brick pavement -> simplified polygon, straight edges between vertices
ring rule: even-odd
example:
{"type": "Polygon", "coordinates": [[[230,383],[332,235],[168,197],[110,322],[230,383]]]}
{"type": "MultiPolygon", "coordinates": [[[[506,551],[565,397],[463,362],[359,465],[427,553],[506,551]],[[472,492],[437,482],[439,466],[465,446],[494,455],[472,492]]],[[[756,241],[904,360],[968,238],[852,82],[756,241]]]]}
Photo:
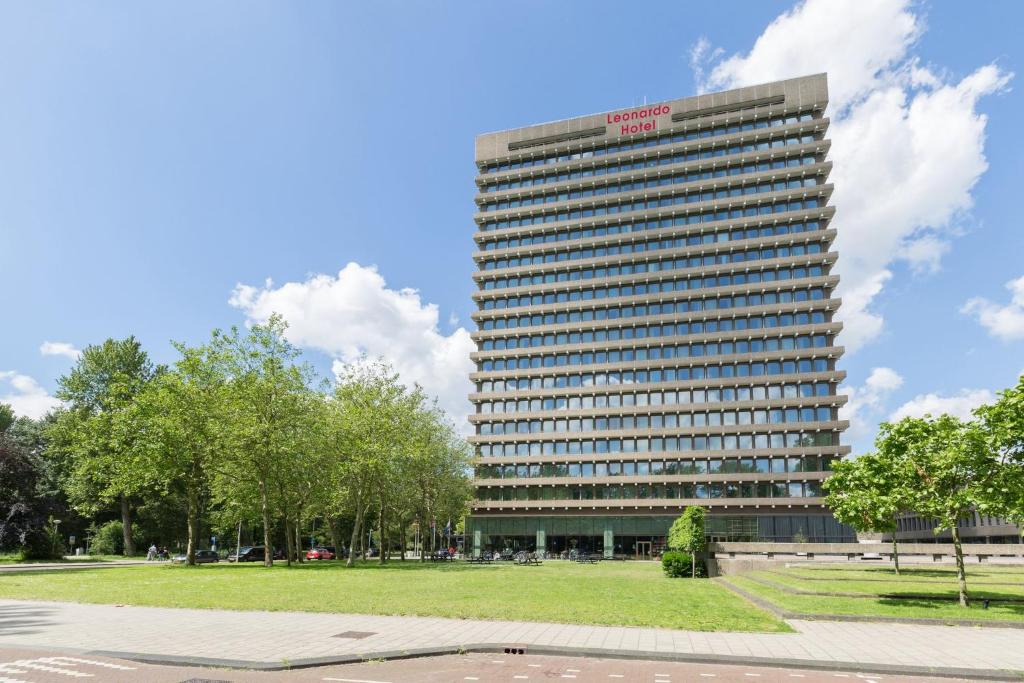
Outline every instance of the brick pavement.
{"type": "Polygon", "coordinates": [[[0,647],[60,648],[74,651],[143,654],[158,660],[183,659],[238,664],[271,665],[438,648],[470,647],[480,645],[517,646],[536,653],[558,647],[596,656],[641,656],[652,659],[766,660],[825,665],[908,667],[919,672],[929,669],[1024,672],[1024,630],[991,628],[789,620],[796,633],[784,634],[697,632],[660,629],[413,617],[277,612],[245,612],[0,600],[0,647]],[[346,632],[370,633],[365,638],[337,637],[346,632]]]}

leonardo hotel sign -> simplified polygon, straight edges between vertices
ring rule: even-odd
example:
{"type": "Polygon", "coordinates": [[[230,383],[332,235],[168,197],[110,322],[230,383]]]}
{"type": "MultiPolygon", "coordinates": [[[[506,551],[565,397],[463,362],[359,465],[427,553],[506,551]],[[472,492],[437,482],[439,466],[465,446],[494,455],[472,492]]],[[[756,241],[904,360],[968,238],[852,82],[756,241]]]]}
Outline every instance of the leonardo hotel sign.
{"type": "Polygon", "coordinates": [[[619,136],[656,130],[658,126],[657,117],[671,114],[670,105],[664,104],[652,107],[624,112],[625,113],[606,114],[606,124],[620,124],[619,136]]]}

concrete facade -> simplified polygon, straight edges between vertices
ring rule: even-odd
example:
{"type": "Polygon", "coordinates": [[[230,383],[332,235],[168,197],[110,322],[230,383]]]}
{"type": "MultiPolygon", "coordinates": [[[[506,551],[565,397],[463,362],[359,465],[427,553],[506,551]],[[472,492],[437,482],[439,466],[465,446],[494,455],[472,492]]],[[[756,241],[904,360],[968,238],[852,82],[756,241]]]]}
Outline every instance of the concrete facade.
{"type": "Polygon", "coordinates": [[[473,415],[477,495],[467,527],[467,544],[476,550],[503,547],[565,551],[573,547],[610,554],[645,555],[657,550],[673,518],[688,504],[709,508],[709,532],[715,540],[852,541],[855,537],[823,508],[821,486],[832,461],[849,452],[839,439],[847,423],[838,419],[840,370],[836,309],[831,196],[826,76],[818,75],[483,135],[477,137],[476,292],[473,415]]]}

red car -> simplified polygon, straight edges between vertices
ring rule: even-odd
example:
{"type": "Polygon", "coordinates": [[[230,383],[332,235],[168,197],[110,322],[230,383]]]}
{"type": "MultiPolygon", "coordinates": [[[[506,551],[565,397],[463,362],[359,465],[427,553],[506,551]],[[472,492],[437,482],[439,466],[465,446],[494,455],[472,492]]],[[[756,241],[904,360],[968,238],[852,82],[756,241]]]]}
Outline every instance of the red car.
{"type": "Polygon", "coordinates": [[[330,560],[335,559],[336,556],[335,549],[330,547],[319,547],[308,550],[305,556],[307,560],[330,560]]]}

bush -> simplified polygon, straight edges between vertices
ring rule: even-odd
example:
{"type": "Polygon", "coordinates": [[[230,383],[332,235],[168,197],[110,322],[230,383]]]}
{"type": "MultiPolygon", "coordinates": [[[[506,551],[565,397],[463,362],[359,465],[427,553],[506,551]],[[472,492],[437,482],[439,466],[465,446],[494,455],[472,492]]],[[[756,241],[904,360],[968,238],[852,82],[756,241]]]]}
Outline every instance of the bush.
{"type": "MultiPolygon", "coordinates": [[[[662,556],[662,566],[664,571],[667,576],[675,578],[682,577],[691,577],[692,573],[692,562],[691,555],[680,551],[666,551],[662,556]]],[[[706,576],[706,569],[703,560],[698,560],[696,566],[696,572],[698,577],[702,577],[706,576]]]]}
{"type": "Polygon", "coordinates": [[[55,534],[52,528],[32,530],[26,533],[24,545],[20,548],[20,559],[25,560],[61,560],[66,550],[61,538],[55,534]]]}
{"type": "MultiPolygon", "coordinates": [[[[112,520],[97,528],[92,538],[89,548],[90,555],[121,555],[124,551],[123,526],[120,520],[112,520]]],[[[142,539],[139,534],[136,526],[133,530],[133,535],[137,552],[143,546],[142,539]]]]}

